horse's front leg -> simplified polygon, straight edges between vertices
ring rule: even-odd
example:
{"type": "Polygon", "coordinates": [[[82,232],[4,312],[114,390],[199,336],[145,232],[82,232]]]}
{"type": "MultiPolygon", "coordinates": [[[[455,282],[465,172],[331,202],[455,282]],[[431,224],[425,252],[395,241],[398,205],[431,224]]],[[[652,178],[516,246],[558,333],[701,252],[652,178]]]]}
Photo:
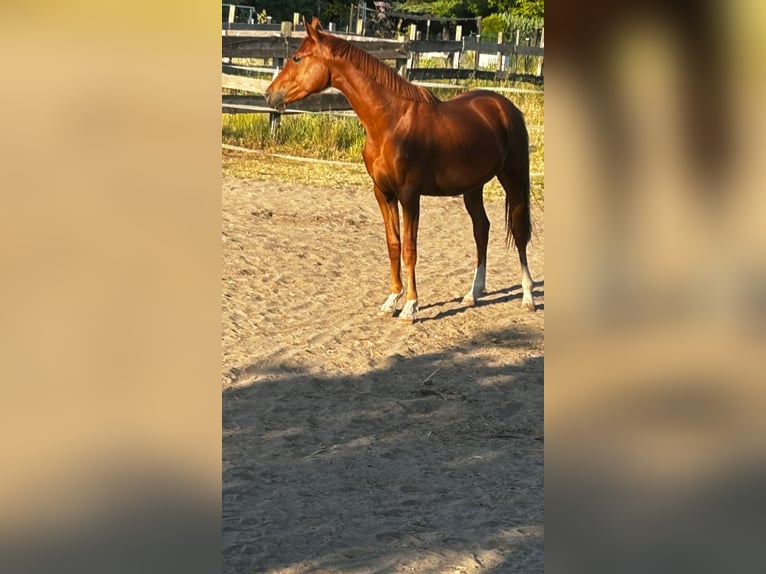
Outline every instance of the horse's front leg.
{"type": "Polygon", "coordinates": [[[374,193],[383,217],[391,271],[391,289],[390,294],[379,310],[378,315],[392,315],[396,312],[397,304],[403,293],[403,287],[401,279],[401,262],[400,253],[401,249],[398,201],[394,194],[386,194],[376,185],[374,185],[374,193]]]}
{"type": "Polygon", "coordinates": [[[413,322],[418,308],[418,296],[416,283],[415,268],[417,260],[417,236],[419,220],[419,193],[405,194],[401,197],[403,212],[403,257],[407,279],[407,292],[405,304],[399,318],[406,321],[413,322]]]}

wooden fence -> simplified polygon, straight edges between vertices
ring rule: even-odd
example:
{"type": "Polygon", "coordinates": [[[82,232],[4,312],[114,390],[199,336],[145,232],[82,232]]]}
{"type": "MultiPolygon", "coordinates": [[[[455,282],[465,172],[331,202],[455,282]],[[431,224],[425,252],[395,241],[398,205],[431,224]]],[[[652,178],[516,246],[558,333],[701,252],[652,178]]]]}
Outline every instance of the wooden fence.
{"type": "MultiPolygon", "coordinates": [[[[522,79],[539,85],[543,82],[542,71],[543,48],[518,44],[477,42],[473,37],[450,41],[432,40],[387,40],[346,34],[347,41],[378,58],[392,63],[401,76],[422,85],[428,80],[444,79],[457,80],[474,78],[487,80],[522,79]],[[524,57],[538,58],[537,74],[518,74],[515,62],[524,57]],[[439,68],[417,66],[424,54],[441,56],[448,66],[439,68]],[[489,54],[494,59],[496,70],[488,70],[479,68],[480,56],[489,54]],[[472,52],[471,66],[460,68],[461,56],[472,52]]],[[[278,32],[274,26],[242,27],[238,29],[223,29],[222,34],[222,88],[248,93],[247,95],[223,94],[221,110],[225,113],[271,113],[272,127],[278,123],[279,113],[265,105],[263,94],[270,81],[284,64],[284,60],[298,48],[305,34],[301,26],[294,28],[283,24],[278,32]],[[235,59],[258,59],[264,62],[263,67],[234,64],[235,59]]],[[[292,104],[287,113],[324,112],[328,111],[341,112],[352,110],[344,95],[331,88],[319,94],[315,94],[292,104]]],[[[438,88],[464,88],[439,83],[438,88]]],[[[507,88],[501,91],[543,91],[507,88]]]]}

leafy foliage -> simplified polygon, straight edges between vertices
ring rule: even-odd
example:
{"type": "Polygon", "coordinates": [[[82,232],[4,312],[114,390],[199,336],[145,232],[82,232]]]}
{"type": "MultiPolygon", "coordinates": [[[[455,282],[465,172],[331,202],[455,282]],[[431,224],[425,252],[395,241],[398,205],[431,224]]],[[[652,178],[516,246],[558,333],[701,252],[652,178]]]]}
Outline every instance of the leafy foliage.
{"type": "Polygon", "coordinates": [[[520,34],[523,36],[530,36],[538,30],[544,27],[544,21],[542,17],[533,17],[519,16],[512,13],[507,13],[502,15],[506,25],[506,30],[520,30],[520,34]]]}
{"type": "MultiPolygon", "coordinates": [[[[499,16],[505,18],[506,27],[503,31],[520,28],[527,34],[527,27],[531,30],[542,27],[544,16],[544,0],[404,0],[391,2],[393,11],[442,17],[468,18],[499,16]],[[525,21],[532,22],[526,26],[525,21]]],[[[340,27],[347,25],[352,0],[238,0],[237,4],[256,6],[259,20],[264,19],[264,11],[274,22],[291,21],[295,12],[307,17],[319,16],[323,23],[335,22],[340,27]]],[[[375,11],[375,6],[373,0],[366,0],[367,7],[375,11]]],[[[500,29],[495,30],[499,24],[491,21],[490,28],[496,34],[500,29]]]]}
{"type": "Polygon", "coordinates": [[[427,14],[444,17],[464,17],[468,18],[478,16],[483,16],[490,13],[489,0],[407,0],[403,2],[398,2],[394,4],[395,11],[419,14],[427,14]]]}
{"type": "MultiPolygon", "coordinates": [[[[404,0],[392,3],[394,11],[418,14],[430,14],[435,16],[469,18],[479,16],[485,17],[494,13],[511,15],[522,18],[544,18],[544,0],[404,0]]],[[[351,1],[347,0],[238,0],[237,4],[255,6],[259,13],[264,10],[276,22],[292,19],[294,11],[309,17],[317,15],[325,22],[347,23],[351,1]]],[[[369,9],[374,9],[373,0],[368,0],[366,3],[369,9]]]]}
{"type": "Polygon", "coordinates": [[[490,6],[499,12],[521,18],[544,18],[544,0],[489,0],[490,6]]]}
{"type": "Polygon", "coordinates": [[[473,17],[480,16],[487,17],[494,13],[509,14],[521,18],[544,18],[544,0],[407,0],[394,3],[395,10],[419,14],[430,14],[435,16],[458,17],[473,17]]]}
{"type": "Polygon", "coordinates": [[[340,27],[347,25],[350,12],[350,4],[349,0],[322,0],[316,3],[319,17],[325,26],[330,22],[334,22],[340,27]]]}
{"type": "Polygon", "coordinates": [[[508,28],[508,23],[501,15],[493,14],[484,18],[482,22],[482,35],[496,36],[500,32],[505,32],[508,28]]]}

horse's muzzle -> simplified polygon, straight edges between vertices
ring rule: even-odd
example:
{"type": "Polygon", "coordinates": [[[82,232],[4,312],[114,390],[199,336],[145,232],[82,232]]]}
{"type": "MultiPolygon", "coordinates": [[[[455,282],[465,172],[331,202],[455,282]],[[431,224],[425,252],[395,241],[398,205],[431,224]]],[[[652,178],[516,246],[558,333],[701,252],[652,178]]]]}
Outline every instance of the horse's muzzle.
{"type": "Polygon", "coordinates": [[[286,107],[286,103],[284,101],[284,94],[281,92],[274,92],[267,90],[265,93],[265,98],[268,105],[273,108],[279,111],[284,111],[286,107]]]}

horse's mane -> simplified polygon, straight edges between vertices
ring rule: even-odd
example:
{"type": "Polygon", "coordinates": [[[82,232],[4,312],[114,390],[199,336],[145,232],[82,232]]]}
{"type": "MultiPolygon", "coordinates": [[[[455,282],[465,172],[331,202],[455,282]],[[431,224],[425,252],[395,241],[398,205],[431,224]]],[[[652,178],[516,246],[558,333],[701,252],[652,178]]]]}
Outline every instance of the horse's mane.
{"type": "Polygon", "coordinates": [[[356,47],[344,39],[326,34],[323,40],[327,42],[334,56],[348,60],[353,66],[384,88],[393,92],[400,97],[407,100],[426,103],[434,103],[440,101],[431,91],[425,88],[411,83],[399,75],[390,67],[363,50],[356,47]]]}

